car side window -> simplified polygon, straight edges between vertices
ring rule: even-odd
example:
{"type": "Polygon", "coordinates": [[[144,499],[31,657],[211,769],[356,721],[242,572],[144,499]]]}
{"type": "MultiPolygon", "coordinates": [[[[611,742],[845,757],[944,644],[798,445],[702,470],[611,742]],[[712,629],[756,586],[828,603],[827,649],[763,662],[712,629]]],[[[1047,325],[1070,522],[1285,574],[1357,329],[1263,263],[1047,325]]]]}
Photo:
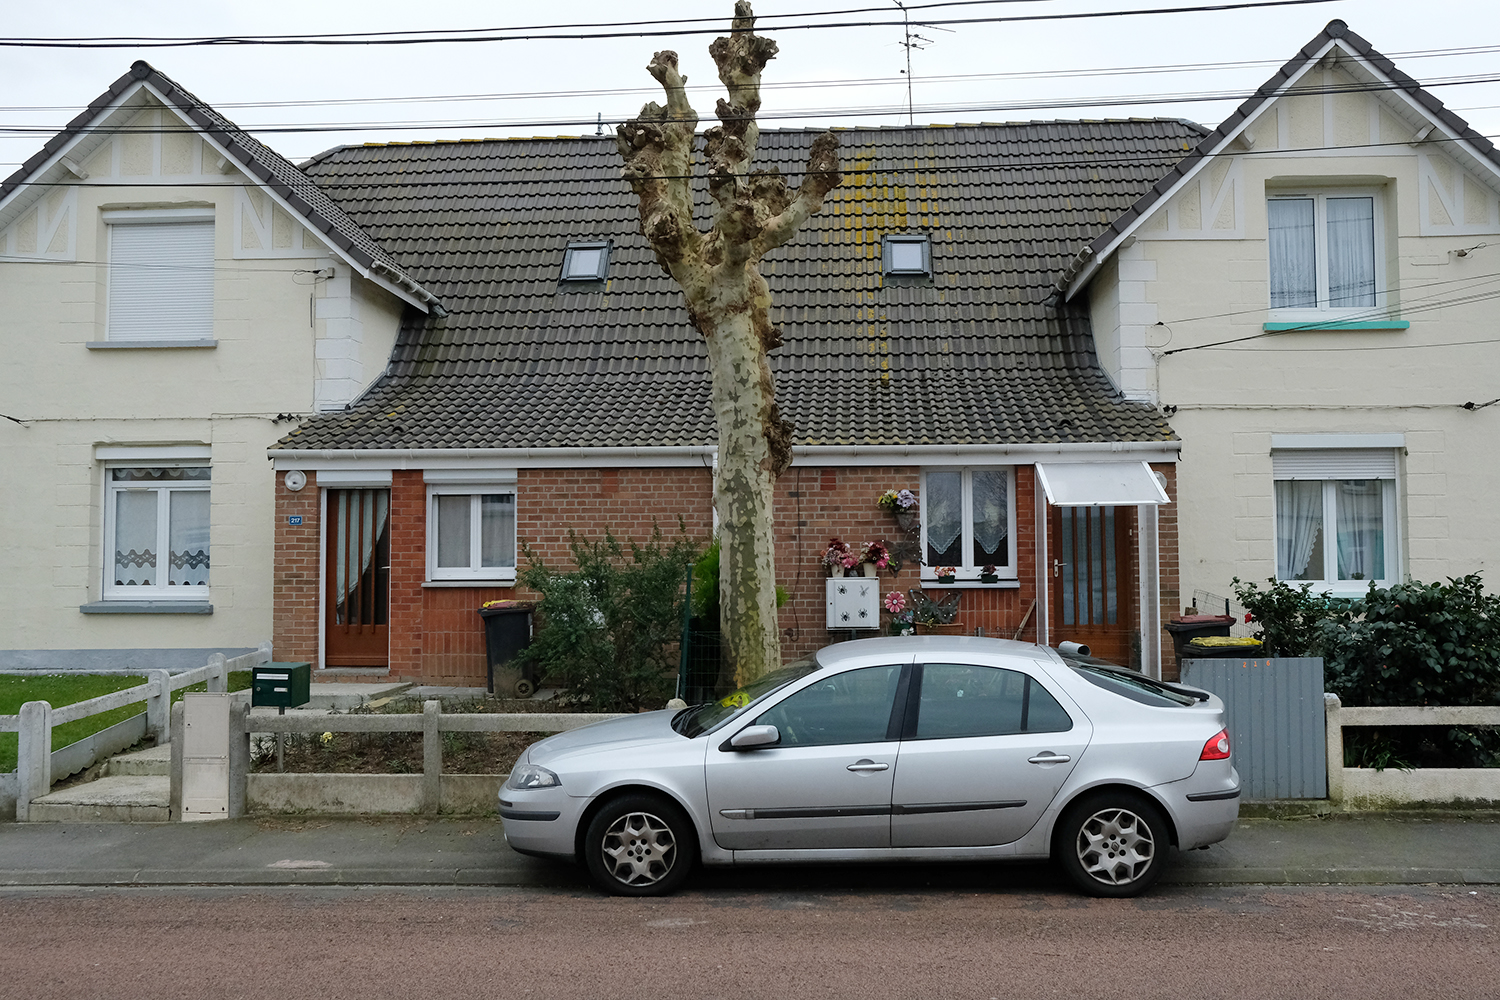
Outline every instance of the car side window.
{"type": "Polygon", "coordinates": [[[820,680],[790,696],[758,717],[754,725],[776,725],[781,737],[779,746],[818,746],[886,741],[901,666],[893,665],[853,670],[820,680]]]}
{"type": "Polygon", "coordinates": [[[923,670],[915,733],[915,739],[943,739],[1002,735],[1029,732],[1062,732],[1073,728],[1071,717],[1043,686],[1025,673],[993,667],[956,664],[925,664],[923,670]]]}

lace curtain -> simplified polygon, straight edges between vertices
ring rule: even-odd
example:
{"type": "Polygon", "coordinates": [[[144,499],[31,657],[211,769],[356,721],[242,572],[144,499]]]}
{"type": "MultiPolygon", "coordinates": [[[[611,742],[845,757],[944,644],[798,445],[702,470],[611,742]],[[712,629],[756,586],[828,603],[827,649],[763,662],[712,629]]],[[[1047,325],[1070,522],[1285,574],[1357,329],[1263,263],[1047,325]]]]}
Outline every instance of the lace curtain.
{"type": "Polygon", "coordinates": [[[1273,199],[1267,202],[1270,276],[1270,308],[1315,308],[1317,304],[1314,205],[1313,199],[1273,199]]]}
{"type": "Polygon", "coordinates": [[[1352,480],[1338,482],[1335,487],[1338,546],[1338,579],[1343,580],[1385,580],[1383,514],[1383,486],[1380,480],[1352,480]]]}
{"type": "Polygon", "coordinates": [[[1336,308],[1370,307],[1375,305],[1374,234],[1374,210],[1373,199],[1366,197],[1350,198],[1328,198],[1326,203],[1328,255],[1329,305],[1336,308]]]}
{"type": "Polygon", "coordinates": [[[1323,526],[1323,484],[1318,481],[1276,481],[1275,486],[1277,537],[1277,579],[1284,580],[1323,579],[1321,560],[1309,570],[1314,552],[1318,548],[1323,526]]]}

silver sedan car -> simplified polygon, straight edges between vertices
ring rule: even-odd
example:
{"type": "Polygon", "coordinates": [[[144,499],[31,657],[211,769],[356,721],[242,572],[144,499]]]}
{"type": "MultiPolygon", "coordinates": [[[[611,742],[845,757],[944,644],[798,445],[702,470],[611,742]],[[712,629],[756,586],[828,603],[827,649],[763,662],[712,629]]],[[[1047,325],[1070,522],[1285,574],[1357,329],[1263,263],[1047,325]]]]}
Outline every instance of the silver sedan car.
{"type": "Polygon", "coordinates": [[[696,864],[960,861],[1053,858],[1083,892],[1101,896],[1137,895],[1156,881],[1171,844],[1184,851],[1222,841],[1237,821],[1239,789],[1220,699],[1206,692],[1156,681],[1124,669],[1067,661],[1047,647],[976,637],[891,637],[839,643],[771,674],[718,702],[603,722],[540,740],[525,751],[499,795],[507,840],[520,853],[580,860],[601,889],[621,895],[659,895],[679,888],[696,864]]]}

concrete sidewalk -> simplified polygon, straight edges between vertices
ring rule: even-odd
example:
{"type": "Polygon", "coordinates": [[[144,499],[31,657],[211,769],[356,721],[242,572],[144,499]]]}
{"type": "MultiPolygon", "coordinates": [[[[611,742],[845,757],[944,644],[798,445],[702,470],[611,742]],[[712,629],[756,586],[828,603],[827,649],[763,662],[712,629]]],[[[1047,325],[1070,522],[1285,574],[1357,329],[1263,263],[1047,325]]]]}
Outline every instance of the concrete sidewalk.
{"type": "MultiPolygon", "coordinates": [[[[584,888],[588,881],[576,867],[523,857],[508,848],[498,819],[392,819],[271,818],[180,824],[0,824],[0,886],[365,884],[382,885],[476,885],[584,888]]],[[[1336,816],[1288,820],[1244,818],[1230,839],[1209,849],[1173,855],[1163,877],[1163,884],[1500,884],[1500,815],[1486,813],[1467,816],[1403,814],[1336,816]]],[[[997,887],[1053,884],[1051,869],[1036,865],[909,865],[719,870],[700,875],[694,884],[744,887],[816,885],[835,887],[982,885],[997,887]]]]}

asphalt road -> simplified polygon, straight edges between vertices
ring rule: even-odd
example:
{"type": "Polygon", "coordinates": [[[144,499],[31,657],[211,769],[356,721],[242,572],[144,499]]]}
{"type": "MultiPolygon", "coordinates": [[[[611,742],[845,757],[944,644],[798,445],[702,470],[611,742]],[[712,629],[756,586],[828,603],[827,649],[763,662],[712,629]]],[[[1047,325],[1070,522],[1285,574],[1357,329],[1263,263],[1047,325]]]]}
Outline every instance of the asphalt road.
{"type": "Polygon", "coordinates": [[[778,872],[768,881],[734,874],[708,879],[672,899],[607,899],[583,887],[41,887],[0,889],[0,996],[38,998],[435,997],[595,998],[992,998],[1429,998],[1494,996],[1500,971],[1500,892],[1493,887],[1164,886],[1135,901],[1088,900],[1041,881],[1047,876],[1010,869],[1007,879],[928,885],[907,869],[887,889],[862,870],[778,872]]]}

